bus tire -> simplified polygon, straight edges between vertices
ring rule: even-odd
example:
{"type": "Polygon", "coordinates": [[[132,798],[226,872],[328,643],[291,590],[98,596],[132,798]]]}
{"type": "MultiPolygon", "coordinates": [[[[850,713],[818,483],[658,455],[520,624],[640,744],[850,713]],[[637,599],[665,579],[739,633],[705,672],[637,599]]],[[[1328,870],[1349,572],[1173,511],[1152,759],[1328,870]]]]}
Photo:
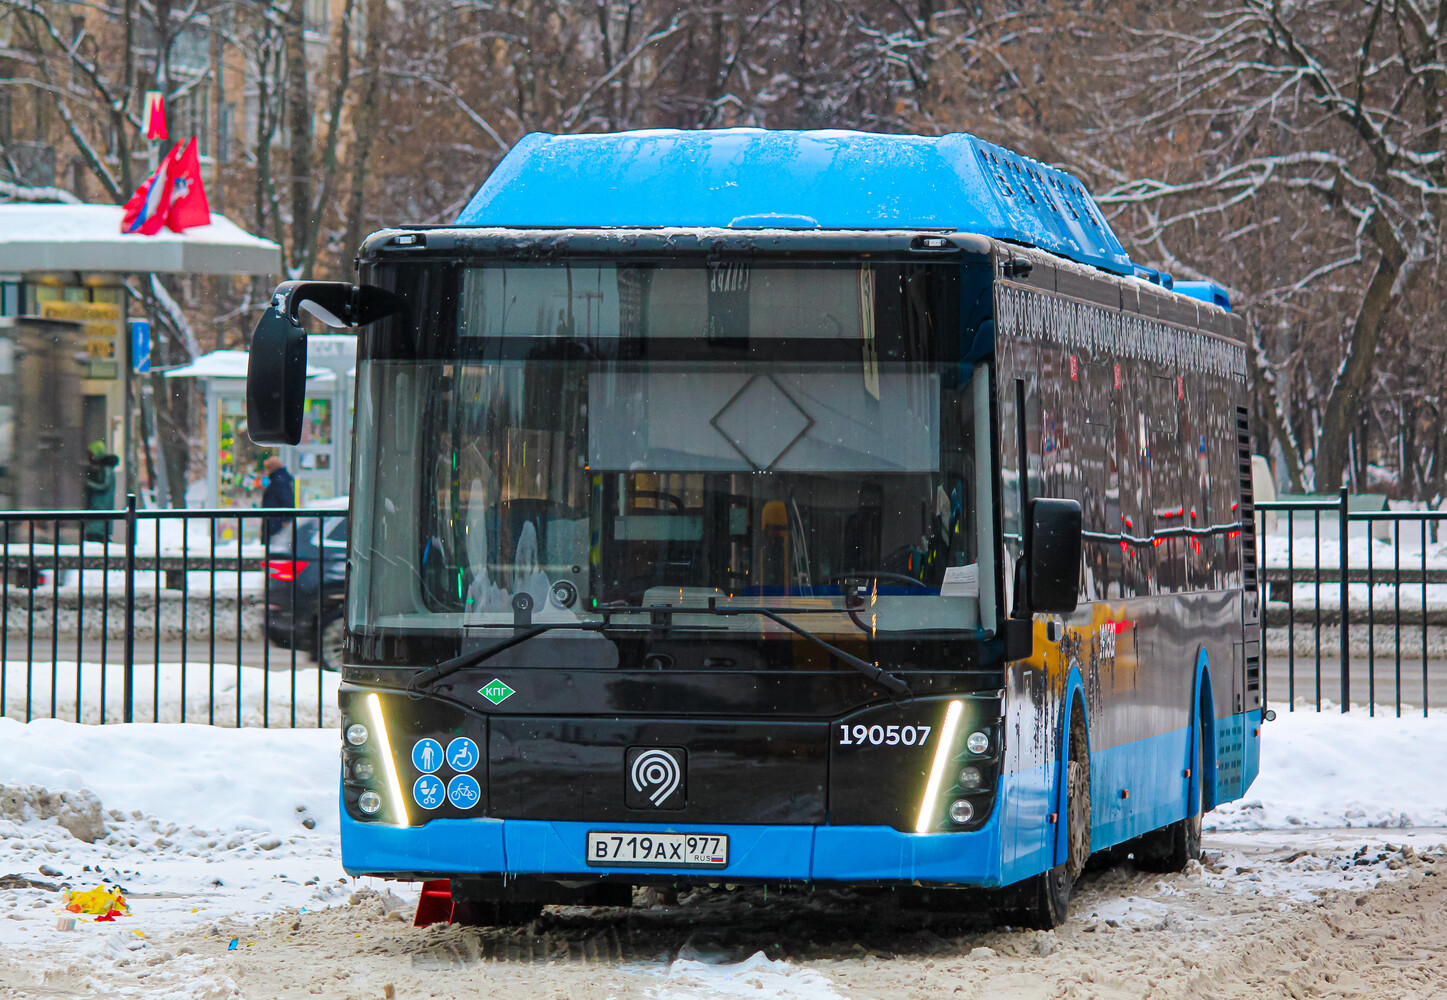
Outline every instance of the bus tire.
{"type": "Polygon", "coordinates": [[[1025,880],[1011,889],[1006,890],[1008,902],[1001,915],[1008,924],[1050,931],[1064,923],[1068,915],[1070,897],[1075,879],[1083,872],[1090,855],[1090,817],[1089,762],[1087,726],[1082,703],[1077,699],[1072,706],[1066,781],[1067,801],[1065,811],[1067,854],[1066,862],[1025,880]]]}
{"type": "Polygon", "coordinates": [[[451,923],[469,926],[486,926],[501,927],[526,925],[542,913],[543,903],[518,901],[455,900],[453,906],[451,923]]]}
{"type": "Polygon", "coordinates": [[[1068,915],[1070,894],[1074,883],[1065,864],[1061,864],[1041,874],[1032,876],[1005,890],[1008,902],[998,915],[1001,922],[1014,926],[1043,930],[1052,930],[1064,923],[1068,915]]]}
{"type": "Polygon", "coordinates": [[[1196,728],[1196,762],[1197,774],[1190,816],[1141,837],[1134,852],[1137,867],[1147,871],[1165,873],[1183,871],[1191,861],[1201,858],[1202,820],[1204,809],[1204,731],[1199,722],[1196,728]]]}

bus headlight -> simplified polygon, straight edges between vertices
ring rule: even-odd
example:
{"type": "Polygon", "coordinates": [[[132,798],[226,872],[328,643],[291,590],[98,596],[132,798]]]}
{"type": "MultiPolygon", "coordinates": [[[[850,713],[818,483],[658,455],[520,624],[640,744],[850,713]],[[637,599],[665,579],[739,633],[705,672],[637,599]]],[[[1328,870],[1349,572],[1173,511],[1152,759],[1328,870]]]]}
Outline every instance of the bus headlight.
{"type": "Polygon", "coordinates": [[[972,753],[979,755],[985,754],[989,748],[989,737],[985,732],[977,731],[970,734],[966,741],[966,748],[972,753]]]}
{"type": "Polygon", "coordinates": [[[353,771],[356,778],[362,781],[369,781],[375,776],[376,770],[375,766],[372,761],[365,759],[358,761],[354,766],[353,771]]]}
{"type": "Polygon", "coordinates": [[[963,825],[969,823],[974,815],[974,807],[968,799],[958,799],[951,803],[948,812],[950,819],[953,823],[963,825]]]}
{"type": "Polygon", "coordinates": [[[381,797],[376,791],[368,790],[362,793],[358,800],[358,805],[363,812],[369,816],[377,814],[381,810],[383,802],[381,797]]]}
{"type": "Polygon", "coordinates": [[[345,735],[347,742],[353,746],[361,746],[367,741],[369,734],[366,726],[360,723],[352,723],[347,729],[345,735]]]}
{"type": "Polygon", "coordinates": [[[983,780],[981,769],[973,765],[967,765],[961,770],[958,781],[960,787],[968,789],[974,789],[980,787],[983,780]]]}

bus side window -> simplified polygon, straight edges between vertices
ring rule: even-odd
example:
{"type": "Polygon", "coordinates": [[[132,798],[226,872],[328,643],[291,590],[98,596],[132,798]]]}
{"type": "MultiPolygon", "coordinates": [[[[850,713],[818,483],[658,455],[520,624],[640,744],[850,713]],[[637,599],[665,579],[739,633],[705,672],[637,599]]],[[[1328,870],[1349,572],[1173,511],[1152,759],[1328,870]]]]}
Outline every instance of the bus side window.
{"type": "Polygon", "coordinates": [[[1213,537],[1199,532],[1209,530],[1212,520],[1210,451],[1204,421],[1208,403],[1207,390],[1200,373],[1185,370],[1181,375],[1184,398],[1181,404],[1180,426],[1182,493],[1185,510],[1185,523],[1192,533],[1186,539],[1187,588],[1193,591],[1214,590],[1211,563],[1213,537]]]}
{"type": "Polygon", "coordinates": [[[1122,593],[1124,597],[1149,596],[1152,592],[1151,582],[1154,568],[1155,553],[1149,538],[1149,528],[1144,515],[1146,478],[1149,467],[1149,435],[1147,420],[1149,404],[1137,362],[1123,359],[1119,364],[1121,375],[1117,397],[1120,401],[1117,423],[1117,450],[1120,475],[1120,508],[1117,525],[1123,541],[1122,593]]]}
{"type": "Polygon", "coordinates": [[[1151,485],[1153,532],[1155,536],[1157,586],[1160,594],[1184,591],[1188,583],[1186,558],[1187,540],[1181,529],[1189,524],[1189,507],[1184,503],[1183,476],[1183,452],[1179,412],[1182,383],[1177,380],[1173,366],[1167,366],[1165,372],[1151,375],[1151,485]]]}
{"type": "Polygon", "coordinates": [[[1120,533],[1120,479],[1117,459],[1116,418],[1117,401],[1113,387],[1113,367],[1108,363],[1082,361],[1076,365],[1082,451],[1084,482],[1083,512],[1086,531],[1096,537],[1087,539],[1084,547],[1086,561],[1093,584],[1092,601],[1121,598],[1122,547],[1118,537],[1120,533]]]}

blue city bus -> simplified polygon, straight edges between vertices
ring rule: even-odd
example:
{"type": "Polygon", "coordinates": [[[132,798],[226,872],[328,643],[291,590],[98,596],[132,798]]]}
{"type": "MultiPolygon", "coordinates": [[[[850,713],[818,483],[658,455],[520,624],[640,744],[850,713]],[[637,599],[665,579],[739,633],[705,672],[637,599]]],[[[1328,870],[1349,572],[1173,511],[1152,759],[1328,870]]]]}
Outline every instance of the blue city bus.
{"type": "Polygon", "coordinates": [[[1216,284],[1180,281],[1130,261],[1089,192],[1071,175],[974,137],[735,129],[525,137],[499,164],[454,224],[382,229],[359,248],[357,283],[284,282],[254,333],[248,391],[250,437],[264,445],[298,440],[307,350],[301,311],[359,335],[342,708],[342,860],[348,873],[443,883],[455,918],[495,924],[527,920],[546,904],[628,905],[634,887],[730,883],[908,886],[942,905],[993,906],[1005,921],[1049,929],[1065,918],[1072,884],[1094,852],[1130,853],[1146,869],[1178,870],[1199,854],[1202,812],[1244,793],[1257,771],[1262,702],[1247,373],[1242,322],[1216,284]]]}

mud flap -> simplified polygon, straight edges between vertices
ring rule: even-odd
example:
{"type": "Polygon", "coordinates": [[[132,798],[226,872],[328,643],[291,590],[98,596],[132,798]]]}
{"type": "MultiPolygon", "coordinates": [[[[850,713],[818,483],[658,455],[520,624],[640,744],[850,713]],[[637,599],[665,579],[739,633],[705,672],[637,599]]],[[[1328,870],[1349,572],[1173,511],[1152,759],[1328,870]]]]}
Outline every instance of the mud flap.
{"type": "Polygon", "coordinates": [[[453,904],[450,879],[424,881],[413,926],[421,927],[439,923],[450,923],[453,915],[453,904]]]}

